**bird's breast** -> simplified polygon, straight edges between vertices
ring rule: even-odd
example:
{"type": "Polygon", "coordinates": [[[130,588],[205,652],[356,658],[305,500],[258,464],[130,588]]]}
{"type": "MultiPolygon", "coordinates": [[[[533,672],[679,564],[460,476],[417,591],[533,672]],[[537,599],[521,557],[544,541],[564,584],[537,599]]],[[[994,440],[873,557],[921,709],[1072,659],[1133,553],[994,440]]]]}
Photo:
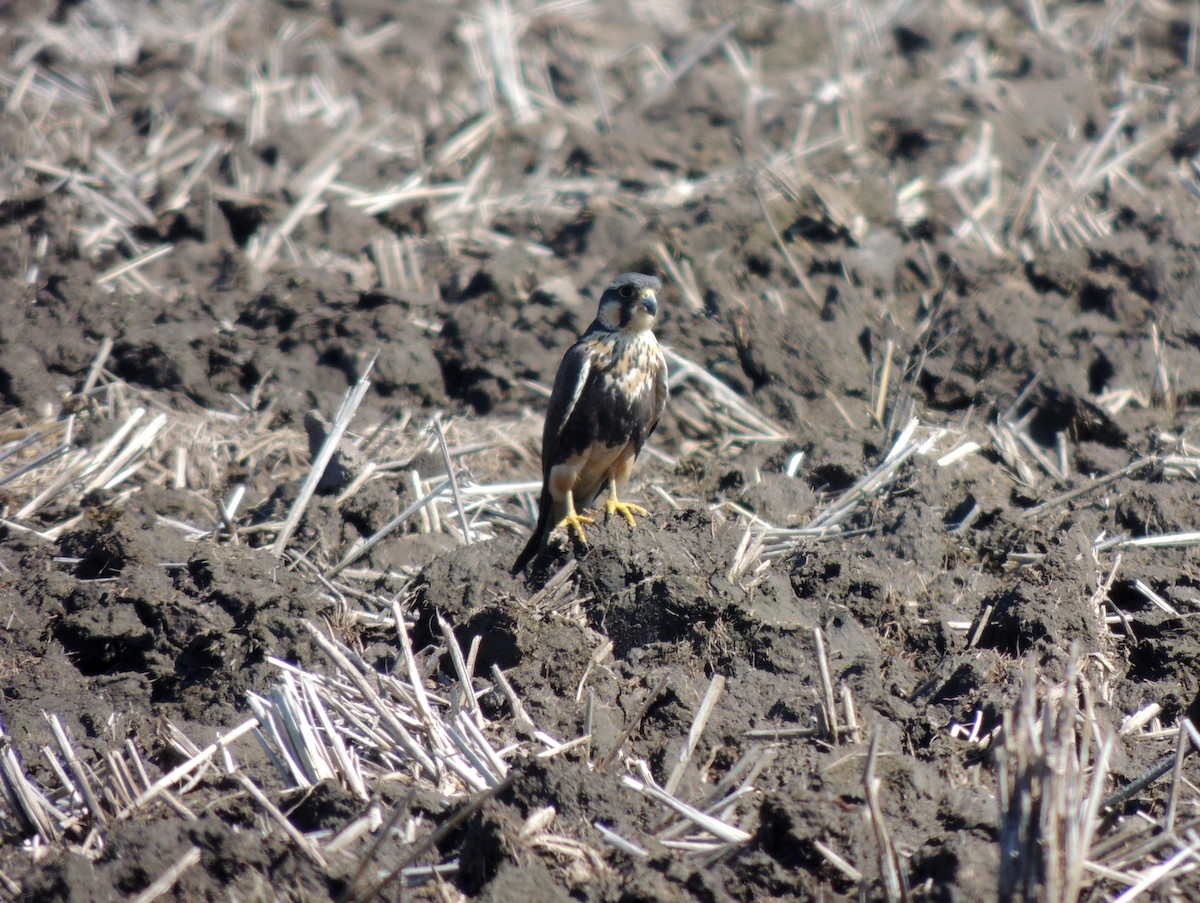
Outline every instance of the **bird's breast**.
{"type": "Polygon", "coordinates": [[[619,333],[607,338],[601,345],[593,365],[605,390],[634,402],[640,401],[653,388],[659,354],[658,343],[651,332],[645,331],[628,337],[619,333]]]}
{"type": "Polygon", "coordinates": [[[583,350],[587,357],[587,366],[569,417],[557,435],[551,466],[566,462],[577,456],[582,460],[608,456],[605,468],[611,465],[612,456],[632,442],[632,455],[636,455],[654,423],[655,401],[655,381],[661,362],[661,353],[652,333],[646,332],[630,334],[615,332],[586,337],[583,350]]]}

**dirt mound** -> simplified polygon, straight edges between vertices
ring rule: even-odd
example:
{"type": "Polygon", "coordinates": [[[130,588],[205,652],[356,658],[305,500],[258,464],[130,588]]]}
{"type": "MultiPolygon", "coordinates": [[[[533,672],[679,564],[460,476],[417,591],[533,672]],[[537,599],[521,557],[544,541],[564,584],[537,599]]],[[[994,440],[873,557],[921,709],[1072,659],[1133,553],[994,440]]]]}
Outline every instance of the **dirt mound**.
{"type": "MultiPolygon", "coordinates": [[[[328,600],[312,593],[293,573],[280,569],[266,550],[197,546],[169,533],[152,517],[93,508],[88,522],[64,534],[55,548],[33,547],[13,561],[14,576],[7,587],[17,616],[10,633],[15,651],[30,646],[25,655],[59,660],[55,681],[34,680],[36,704],[89,726],[87,734],[102,745],[112,739],[104,723],[128,693],[143,698],[149,707],[124,711],[120,735],[152,735],[156,717],[169,714],[185,723],[220,724],[235,720],[248,691],[269,681],[268,655],[307,665],[314,661],[310,641],[301,621],[333,614],[328,600]],[[84,708],[69,711],[70,701],[84,708]],[[18,598],[33,604],[14,606],[18,598]]],[[[7,733],[22,739],[44,736],[46,727],[36,709],[14,708],[5,719],[7,733]]],[[[25,681],[10,683],[14,695],[25,681]]]]}

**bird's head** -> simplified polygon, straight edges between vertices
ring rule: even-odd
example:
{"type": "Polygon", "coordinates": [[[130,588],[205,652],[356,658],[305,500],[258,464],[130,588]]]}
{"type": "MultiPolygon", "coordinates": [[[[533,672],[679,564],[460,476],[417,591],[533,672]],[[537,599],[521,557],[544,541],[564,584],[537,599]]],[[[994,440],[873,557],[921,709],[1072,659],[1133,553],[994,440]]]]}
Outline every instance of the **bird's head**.
{"type": "Polygon", "coordinates": [[[657,277],[636,273],[625,273],[607,285],[600,299],[597,320],[608,330],[637,333],[650,329],[654,324],[658,310],[657,291],[661,289],[662,282],[657,277]]]}

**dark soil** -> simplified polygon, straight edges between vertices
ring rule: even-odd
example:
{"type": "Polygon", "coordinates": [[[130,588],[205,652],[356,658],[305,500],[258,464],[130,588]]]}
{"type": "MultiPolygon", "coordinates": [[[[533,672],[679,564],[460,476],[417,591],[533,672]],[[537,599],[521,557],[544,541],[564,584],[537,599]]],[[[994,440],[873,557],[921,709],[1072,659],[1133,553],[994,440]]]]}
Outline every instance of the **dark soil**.
{"type": "MultiPolygon", "coordinates": [[[[874,832],[863,815],[865,743],[878,734],[882,809],[915,897],[942,901],[992,899],[1000,866],[994,759],[950,726],[993,731],[1016,700],[1024,662],[1060,681],[1074,649],[1095,685],[1098,722],[1109,729],[1154,702],[1163,727],[1200,714],[1200,562],[1193,547],[1092,547],[1099,539],[1197,530],[1197,480],[1153,464],[1031,516],[1033,506],[1142,459],[1196,454],[1200,383],[1200,217],[1193,160],[1200,86],[1189,63],[1193,5],[1044,4],[1050,26],[1039,34],[1019,4],[904,5],[901,16],[802,5],[670,4],[641,20],[609,1],[526,14],[519,46],[541,112],[527,124],[470,67],[477,5],[355,2],[239,6],[216,54],[195,70],[197,22],[167,38],[148,28],[126,60],[72,52],[64,34],[114,41],[138,22],[111,23],[101,4],[14,4],[0,44],[0,332],[2,430],[69,409],[104,338],[113,339],[103,381],[123,382],[168,412],[250,410],[266,435],[300,431],[310,409],[328,416],[375,354],[363,421],[441,413],[531,446],[560,355],[589,321],[603,283],[624,270],[656,271],[666,283],[659,339],[722,380],[788,433],[785,442],[728,443],[669,410],[632,488],[653,512],[636,527],[598,523],[570,581],[571,606],[551,610],[530,602],[542,582],[575,554],[560,542],[529,584],[508,574],[529,520],[513,498],[490,541],[465,546],[408,528],[362,559],[364,593],[407,593],[419,648],[436,641],[434,614],[446,616],[464,645],[481,636],[476,675],[503,667],[538,729],[566,741],[592,731],[589,745],[545,761],[526,732],[516,781],[426,858],[460,865],[429,898],[627,900],[883,899],[874,832]],[[656,840],[666,812],[621,784],[626,759],[644,759],[660,782],[671,769],[714,674],[728,682],[676,793],[699,802],[768,727],[786,731],[738,818],[752,839],[711,863],[656,840]],[[852,518],[843,537],[804,540],[770,563],[731,576],[749,511],[776,527],[799,526],[883,459],[908,418],[953,431],[852,518]],[[381,137],[344,158],[336,182],[377,193],[423,171],[425,186],[478,185],[465,214],[433,192],[373,216],[330,189],[265,273],[254,269],[254,250],[299,200],[298,174],[341,133],[375,127],[381,137]],[[179,207],[166,204],[186,165],[142,201],[150,215],[93,244],[86,191],[120,195],[86,130],[131,167],[149,158],[148,144],[196,128],[195,146],[218,141],[217,156],[179,207]],[[231,113],[199,80],[246,92],[245,71],[265,79],[271,43],[288,77],[322,79],[356,102],[361,122],[267,111],[261,132],[244,102],[231,113]],[[863,731],[837,746],[810,732],[821,695],[812,633],[822,627],[834,685],[850,689],[863,731]],[[520,844],[521,822],[547,804],[557,808],[555,829],[602,852],[604,866],[584,881],[553,855],[520,844]],[[992,247],[971,227],[954,193],[979,201],[988,175],[946,178],[978,153],[985,132],[1003,207],[977,212],[992,247]],[[153,292],[100,274],[164,242],[175,250],[143,268],[153,292]],[[421,278],[382,280],[379,248],[389,240],[415,251],[421,278]],[[1011,466],[987,430],[999,422],[1024,424],[1028,473],[1011,466]],[[52,75],[89,99],[43,115],[52,75]],[[1129,626],[1104,622],[1092,599],[1121,554],[1108,602],[1129,626]],[[603,843],[597,821],[650,850],[635,859],[603,843]],[[590,767],[610,752],[663,678],[663,687],[608,768],[590,767]],[[1087,182],[1076,168],[1094,150],[1093,170],[1130,151],[1109,176],[1087,182]],[[984,448],[947,467],[936,459],[967,438],[984,448]],[[820,853],[822,843],[865,874],[861,887],[820,853]],[[892,370],[881,423],[871,415],[887,358],[892,370]],[[728,23],[727,37],[693,60],[694,43],[728,23]],[[903,211],[897,197],[920,178],[919,206],[903,211]],[[1062,444],[1070,470],[1054,475],[1033,458],[1056,461],[1062,444]],[[1150,603],[1137,580],[1173,605],[1177,618],[1150,603]],[[696,284],[665,273],[659,246],[696,284]],[[491,115],[484,141],[462,138],[491,115]]],[[[55,743],[46,714],[60,717],[80,757],[99,774],[108,752],[131,740],[159,774],[178,764],[167,720],[203,746],[248,717],[246,694],[275,685],[274,656],[316,671],[326,667],[303,622],[330,625],[380,668],[396,664],[392,634],[355,625],[310,568],[288,568],[257,541],[190,540],[163,519],[209,524],[232,485],[247,484],[244,524],[283,520],[299,481],[225,460],[202,491],[169,488],[167,454],[127,494],[46,506],[24,524],[12,520],[26,500],[0,487],[0,725],[32,781],[58,786],[41,748],[55,743]]],[[[193,793],[193,820],[164,805],[38,851],[0,796],[0,898],[93,901],[132,898],[195,846],[202,856],[160,900],[337,900],[352,867],[321,869],[267,821],[238,783],[214,770],[193,793]]],[[[393,474],[343,502],[316,497],[292,545],[329,564],[413,500],[409,482],[393,474]]],[[[251,739],[234,745],[240,763],[304,832],[337,832],[365,809],[340,786],[291,791],[251,739]]],[[[1175,747],[1173,738],[1119,736],[1108,790],[1132,781],[1175,747]]],[[[377,787],[374,799],[443,821],[458,803],[377,787]]],[[[1127,801],[1105,827],[1115,833],[1137,811],[1161,818],[1166,780],[1127,801]]],[[[513,456],[471,465],[509,482],[536,477],[513,456]]],[[[1157,886],[1145,899],[1199,898],[1195,872],[1157,886]]],[[[217,10],[147,4],[147,22],[215,16],[217,10]]],[[[115,424],[83,415],[73,443],[88,448],[115,424]]],[[[498,724],[512,716],[499,693],[481,699],[498,724]]],[[[406,463],[428,477],[445,469],[433,455],[406,463]]],[[[1185,791],[1179,823],[1197,818],[1198,797],[1185,791]]]]}

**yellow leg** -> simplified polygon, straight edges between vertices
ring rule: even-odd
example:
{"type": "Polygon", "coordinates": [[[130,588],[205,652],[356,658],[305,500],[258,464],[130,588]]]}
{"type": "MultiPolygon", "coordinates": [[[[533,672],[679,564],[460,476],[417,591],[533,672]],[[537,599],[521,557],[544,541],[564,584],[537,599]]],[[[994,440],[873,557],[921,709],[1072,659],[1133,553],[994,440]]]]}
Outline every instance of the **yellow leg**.
{"type": "Polygon", "coordinates": [[[595,523],[592,517],[577,514],[574,506],[573,493],[569,491],[566,493],[567,513],[557,526],[566,528],[569,534],[572,530],[582,545],[587,545],[587,540],[582,525],[595,523]]]}
{"type": "Polygon", "coordinates": [[[614,478],[609,479],[609,495],[605,504],[606,512],[610,516],[616,513],[623,517],[631,527],[636,526],[634,515],[649,515],[647,509],[635,504],[622,502],[617,498],[616,483],[614,478]]]}

